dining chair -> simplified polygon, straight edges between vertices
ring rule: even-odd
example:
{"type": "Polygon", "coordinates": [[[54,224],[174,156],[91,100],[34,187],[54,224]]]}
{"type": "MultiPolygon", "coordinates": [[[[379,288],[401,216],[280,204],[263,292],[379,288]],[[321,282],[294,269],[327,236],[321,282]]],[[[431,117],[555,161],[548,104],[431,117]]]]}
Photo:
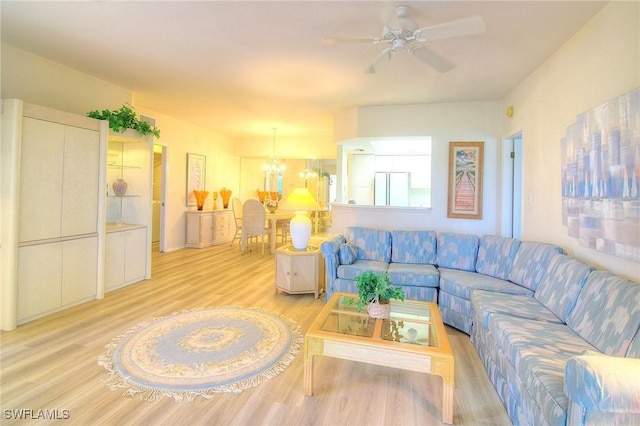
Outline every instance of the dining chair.
{"type": "Polygon", "coordinates": [[[277,221],[276,224],[277,229],[276,233],[276,237],[280,237],[282,244],[286,244],[290,239],[290,224],[291,218],[287,219],[282,219],[277,221]]]}
{"type": "Polygon", "coordinates": [[[242,210],[242,232],[246,237],[248,247],[252,238],[260,238],[262,245],[262,254],[264,255],[265,236],[269,235],[270,231],[266,224],[266,211],[263,205],[256,199],[250,199],[244,202],[242,210]]]}
{"type": "Polygon", "coordinates": [[[243,208],[241,200],[237,197],[233,197],[231,201],[232,201],[232,207],[235,223],[236,230],[233,238],[231,242],[230,246],[233,246],[233,244],[236,239],[240,240],[242,232],[242,212],[243,208]]]}

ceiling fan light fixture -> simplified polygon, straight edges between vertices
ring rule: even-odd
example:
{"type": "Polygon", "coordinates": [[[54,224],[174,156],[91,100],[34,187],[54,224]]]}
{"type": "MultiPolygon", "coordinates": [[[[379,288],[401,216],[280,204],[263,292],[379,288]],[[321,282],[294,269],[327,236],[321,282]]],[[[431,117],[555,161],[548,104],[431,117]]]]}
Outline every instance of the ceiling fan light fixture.
{"type": "Polygon", "coordinates": [[[391,59],[392,54],[396,51],[407,49],[421,61],[442,73],[449,71],[455,66],[452,62],[430,50],[420,43],[451,38],[484,33],[487,29],[483,18],[479,16],[474,16],[420,28],[416,22],[409,18],[410,8],[406,5],[400,5],[395,8],[395,17],[383,26],[382,38],[334,38],[322,39],[334,43],[355,42],[359,43],[363,42],[376,44],[383,43],[389,44],[377,57],[372,64],[366,68],[366,73],[373,74],[378,72],[381,65],[391,59]]]}

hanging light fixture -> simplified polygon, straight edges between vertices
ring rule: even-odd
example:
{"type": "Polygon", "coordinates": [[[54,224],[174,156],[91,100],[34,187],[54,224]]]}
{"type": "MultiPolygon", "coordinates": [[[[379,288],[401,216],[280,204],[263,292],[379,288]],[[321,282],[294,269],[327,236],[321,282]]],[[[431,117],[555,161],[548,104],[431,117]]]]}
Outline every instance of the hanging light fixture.
{"type": "Polygon", "coordinates": [[[304,179],[306,186],[306,181],[311,179],[315,179],[318,175],[318,168],[310,168],[310,160],[306,160],[306,168],[300,172],[299,176],[304,179]]]}
{"type": "Polygon", "coordinates": [[[273,151],[272,155],[266,163],[262,167],[264,172],[268,174],[273,174],[278,175],[282,173],[285,168],[285,164],[278,159],[275,154],[276,150],[275,148],[276,138],[276,134],[277,128],[273,128],[273,151]]]}

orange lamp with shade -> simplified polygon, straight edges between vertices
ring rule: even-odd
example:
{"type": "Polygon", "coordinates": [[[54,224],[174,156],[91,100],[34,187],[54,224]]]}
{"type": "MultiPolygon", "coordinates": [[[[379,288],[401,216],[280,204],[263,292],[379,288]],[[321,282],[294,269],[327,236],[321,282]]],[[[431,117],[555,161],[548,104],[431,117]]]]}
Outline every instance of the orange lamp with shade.
{"type": "Polygon", "coordinates": [[[320,208],[310,191],[306,188],[295,188],[285,200],[281,201],[278,207],[281,210],[296,211],[295,215],[290,222],[290,234],[293,245],[296,250],[306,250],[311,235],[312,223],[306,212],[320,210],[320,208]]]}

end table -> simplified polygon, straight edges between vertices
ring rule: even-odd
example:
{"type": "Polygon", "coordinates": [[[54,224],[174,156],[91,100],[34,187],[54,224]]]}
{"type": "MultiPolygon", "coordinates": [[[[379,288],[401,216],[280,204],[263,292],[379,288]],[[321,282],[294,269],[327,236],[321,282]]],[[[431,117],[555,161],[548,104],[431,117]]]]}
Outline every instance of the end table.
{"type": "Polygon", "coordinates": [[[317,299],[320,293],[324,290],[325,283],[324,264],[323,258],[318,246],[309,246],[303,250],[297,250],[291,244],[277,249],[275,254],[276,268],[275,281],[276,293],[281,290],[291,294],[313,293],[317,299]]]}

